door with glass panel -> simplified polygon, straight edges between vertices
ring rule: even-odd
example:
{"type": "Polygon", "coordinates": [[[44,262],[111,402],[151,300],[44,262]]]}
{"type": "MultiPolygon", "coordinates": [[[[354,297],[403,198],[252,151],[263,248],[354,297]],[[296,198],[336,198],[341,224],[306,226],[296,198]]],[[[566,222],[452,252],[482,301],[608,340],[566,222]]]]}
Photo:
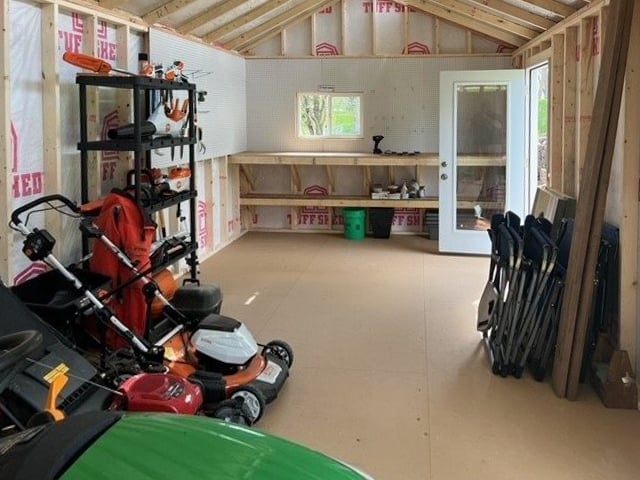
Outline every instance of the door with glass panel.
{"type": "Polygon", "coordinates": [[[469,71],[441,72],[440,80],[439,193],[439,250],[443,252],[481,254],[490,254],[490,241],[487,232],[493,214],[511,210],[522,216],[524,212],[527,184],[525,164],[525,128],[524,117],[525,105],[524,72],[520,70],[489,70],[485,71],[469,71]]]}

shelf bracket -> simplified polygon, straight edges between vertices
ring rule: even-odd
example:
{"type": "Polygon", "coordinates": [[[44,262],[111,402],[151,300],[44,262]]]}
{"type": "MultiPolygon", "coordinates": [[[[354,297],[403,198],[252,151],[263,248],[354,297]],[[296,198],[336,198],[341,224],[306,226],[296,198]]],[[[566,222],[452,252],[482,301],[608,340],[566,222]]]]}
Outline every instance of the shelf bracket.
{"type": "Polygon", "coordinates": [[[329,194],[333,194],[335,191],[335,177],[334,172],[332,167],[328,165],[326,165],[326,169],[328,181],[329,194]]]}
{"type": "Polygon", "coordinates": [[[297,165],[292,165],[290,166],[291,176],[291,184],[292,192],[294,193],[298,193],[302,190],[301,185],[301,181],[299,171],[297,165]]]}
{"type": "Polygon", "coordinates": [[[247,165],[241,164],[240,167],[240,171],[248,184],[251,192],[255,191],[256,180],[250,169],[251,168],[247,165]]]}

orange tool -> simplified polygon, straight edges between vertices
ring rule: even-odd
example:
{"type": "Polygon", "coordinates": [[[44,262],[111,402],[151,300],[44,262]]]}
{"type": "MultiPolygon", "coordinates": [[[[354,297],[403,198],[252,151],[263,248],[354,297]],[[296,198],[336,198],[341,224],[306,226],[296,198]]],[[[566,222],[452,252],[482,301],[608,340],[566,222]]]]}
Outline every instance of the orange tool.
{"type": "Polygon", "coordinates": [[[97,73],[109,74],[111,72],[116,72],[128,75],[135,76],[135,74],[131,72],[113,67],[111,64],[97,57],[75,52],[65,52],[63,55],[63,60],[75,66],[97,73]]]}

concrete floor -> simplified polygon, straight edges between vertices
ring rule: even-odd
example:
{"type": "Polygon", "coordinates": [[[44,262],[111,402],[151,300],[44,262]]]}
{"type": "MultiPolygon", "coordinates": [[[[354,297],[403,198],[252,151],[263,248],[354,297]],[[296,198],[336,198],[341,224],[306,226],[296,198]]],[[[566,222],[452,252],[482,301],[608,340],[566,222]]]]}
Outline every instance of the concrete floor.
{"type": "Polygon", "coordinates": [[[224,293],[223,313],[244,321],[261,343],[278,337],[291,343],[296,353],[291,377],[277,401],[271,404],[257,428],[280,435],[358,466],[379,480],[502,480],[639,479],[640,471],[640,416],[638,412],[606,409],[589,386],[583,385],[577,403],[556,398],[548,383],[539,383],[526,376],[522,379],[495,377],[489,370],[480,335],[475,331],[476,305],[488,275],[488,258],[438,255],[436,243],[417,236],[393,235],[390,240],[368,238],[356,243],[337,235],[251,232],[203,263],[201,279],[220,284],[224,293]]]}

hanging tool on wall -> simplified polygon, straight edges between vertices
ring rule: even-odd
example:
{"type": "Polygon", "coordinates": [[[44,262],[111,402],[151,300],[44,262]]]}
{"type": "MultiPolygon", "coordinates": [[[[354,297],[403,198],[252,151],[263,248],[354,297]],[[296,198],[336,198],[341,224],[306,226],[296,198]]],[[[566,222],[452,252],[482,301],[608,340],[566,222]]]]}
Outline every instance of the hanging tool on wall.
{"type": "Polygon", "coordinates": [[[109,74],[115,72],[131,76],[136,76],[136,74],[132,72],[114,67],[109,63],[97,57],[75,52],[65,52],[63,55],[63,60],[73,65],[96,73],[109,74]]]}

